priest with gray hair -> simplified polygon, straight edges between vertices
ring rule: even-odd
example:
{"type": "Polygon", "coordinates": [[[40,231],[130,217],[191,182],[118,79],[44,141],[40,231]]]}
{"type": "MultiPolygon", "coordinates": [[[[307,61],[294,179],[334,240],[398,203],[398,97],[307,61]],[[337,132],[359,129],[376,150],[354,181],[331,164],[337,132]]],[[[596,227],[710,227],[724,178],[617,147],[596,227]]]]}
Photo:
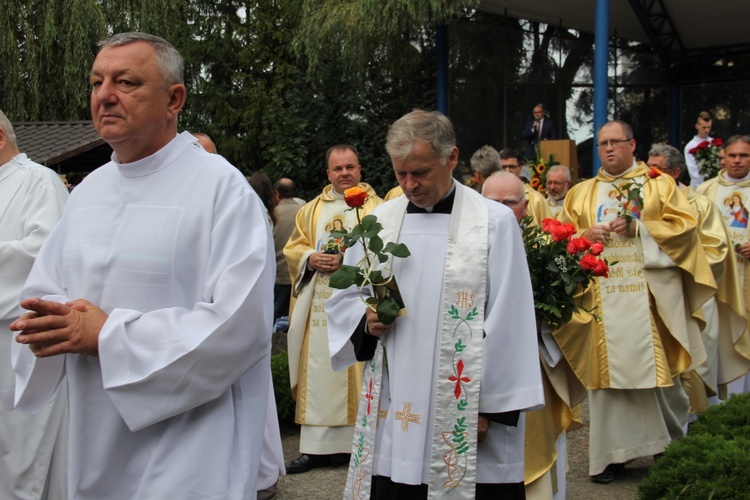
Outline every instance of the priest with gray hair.
{"type": "Polygon", "coordinates": [[[34,498],[49,490],[65,490],[64,440],[58,440],[58,436],[64,433],[66,388],[64,384],[36,414],[29,414],[14,408],[15,373],[10,363],[12,338],[7,327],[22,311],[19,305],[19,297],[25,281],[42,245],[60,218],[68,196],[67,189],[56,172],[31,160],[26,154],[19,151],[13,126],[4,113],[0,110],[0,329],[2,333],[0,340],[0,441],[0,498],[34,498]]]}
{"type": "Polygon", "coordinates": [[[61,381],[67,379],[69,412],[68,498],[85,499],[207,498],[240,499],[255,498],[269,387],[273,280],[275,271],[274,248],[265,208],[239,171],[220,156],[206,152],[189,132],[177,133],[177,117],[186,100],[182,59],[175,47],[162,38],[142,33],[123,33],[102,42],[90,73],[92,118],[98,134],[114,148],[111,161],[91,173],[72,193],[60,220],[41,249],[22,292],[21,308],[29,311],[9,326],[16,334],[12,352],[16,381],[16,405],[32,412],[42,408],[61,381]]]}
{"type": "MultiPolygon", "coordinates": [[[[406,195],[386,202],[372,212],[383,226],[380,236],[384,241],[403,243],[411,250],[411,256],[391,263],[407,312],[386,325],[361,298],[373,292],[355,287],[336,291],[326,304],[329,321],[329,343],[334,370],[342,370],[360,360],[366,362],[345,498],[395,498],[402,494],[415,499],[450,494],[457,498],[524,498],[524,411],[541,407],[544,402],[537,352],[534,307],[524,249],[516,219],[509,208],[485,198],[452,178],[459,157],[451,120],[439,113],[415,110],[394,122],[385,141],[396,178],[406,195]]],[[[344,264],[355,265],[364,257],[361,245],[355,245],[345,253],[344,264]]]]}

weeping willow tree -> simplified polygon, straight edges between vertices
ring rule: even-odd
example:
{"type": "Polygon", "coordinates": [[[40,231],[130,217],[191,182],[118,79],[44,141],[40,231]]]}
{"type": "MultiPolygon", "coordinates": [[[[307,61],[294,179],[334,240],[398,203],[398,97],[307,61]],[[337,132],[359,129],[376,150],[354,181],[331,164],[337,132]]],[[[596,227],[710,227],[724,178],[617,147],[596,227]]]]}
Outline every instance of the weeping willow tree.
{"type": "Polygon", "coordinates": [[[479,4],[480,0],[305,0],[299,32],[295,38],[295,49],[308,60],[310,73],[314,73],[334,57],[340,59],[345,70],[361,75],[363,69],[377,59],[384,70],[395,71],[403,64],[409,64],[413,59],[415,47],[413,41],[423,33],[425,28],[448,22],[465,14],[479,4]]]}
{"type": "Polygon", "coordinates": [[[0,9],[0,67],[4,68],[0,82],[0,108],[14,121],[80,120],[89,118],[88,75],[97,50],[97,42],[114,32],[142,30],[169,37],[178,33],[178,27],[184,24],[181,20],[184,1],[166,0],[150,0],[146,2],[123,0],[10,0],[2,2],[0,9]]]}
{"type": "Polygon", "coordinates": [[[382,144],[389,123],[414,107],[433,107],[435,102],[435,25],[459,15],[479,0],[448,1],[444,0],[222,0],[19,0],[2,3],[0,10],[0,67],[4,68],[0,85],[0,106],[12,120],[88,120],[88,74],[100,39],[118,32],[140,30],[161,36],[172,42],[185,57],[188,98],[180,119],[180,129],[206,132],[214,138],[221,154],[246,173],[263,169],[275,180],[281,176],[294,177],[305,196],[315,195],[325,181],[323,153],[334,143],[352,143],[358,147],[366,179],[382,192],[393,184],[393,174],[382,144]]]}

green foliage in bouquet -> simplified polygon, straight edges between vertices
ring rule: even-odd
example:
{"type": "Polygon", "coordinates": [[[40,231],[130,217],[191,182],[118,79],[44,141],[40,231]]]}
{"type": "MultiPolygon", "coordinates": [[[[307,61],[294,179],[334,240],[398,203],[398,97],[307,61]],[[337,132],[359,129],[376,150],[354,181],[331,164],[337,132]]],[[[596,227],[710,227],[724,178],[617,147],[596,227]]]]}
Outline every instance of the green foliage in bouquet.
{"type": "Polygon", "coordinates": [[[574,300],[574,295],[578,288],[585,290],[589,283],[598,276],[607,277],[609,270],[607,262],[598,257],[605,247],[600,243],[594,243],[582,237],[573,238],[577,229],[571,224],[564,224],[554,219],[544,219],[541,226],[532,223],[532,217],[528,216],[521,221],[522,231],[528,265],[531,277],[535,308],[537,312],[550,326],[554,327],[567,323],[579,309],[574,300]]]}
{"type": "Polygon", "coordinates": [[[405,308],[390,268],[391,257],[405,258],[411,256],[408,248],[403,243],[384,242],[379,235],[383,227],[374,215],[370,214],[361,218],[360,211],[366,200],[366,196],[362,197],[363,189],[356,187],[345,190],[345,201],[356,213],[358,222],[351,231],[335,231],[331,233],[334,238],[342,238],[344,248],[350,248],[359,243],[363,244],[364,258],[355,266],[343,265],[330,276],[329,284],[332,288],[344,289],[356,284],[361,294],[364,287],[372,285],[374,296],[363,299],[377,312],[379,320],[384,324],[391,324],[405,308]]]}

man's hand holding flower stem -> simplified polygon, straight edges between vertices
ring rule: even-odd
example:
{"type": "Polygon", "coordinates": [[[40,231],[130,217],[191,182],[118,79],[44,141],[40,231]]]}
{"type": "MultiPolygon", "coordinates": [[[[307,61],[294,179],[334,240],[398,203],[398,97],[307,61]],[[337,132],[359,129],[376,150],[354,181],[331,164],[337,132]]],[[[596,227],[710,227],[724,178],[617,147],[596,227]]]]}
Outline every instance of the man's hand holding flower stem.
{"type": "Polygon", "coordinates": [[[637,221],[633,216],[629,217],[630,220],[626,220],[629,218],[623,216],[619,216],[611,221],[609,225],[610,231],[615,233],[621,236],[626,236],[630,237],[636,234],[637,225],[637,221]]]}

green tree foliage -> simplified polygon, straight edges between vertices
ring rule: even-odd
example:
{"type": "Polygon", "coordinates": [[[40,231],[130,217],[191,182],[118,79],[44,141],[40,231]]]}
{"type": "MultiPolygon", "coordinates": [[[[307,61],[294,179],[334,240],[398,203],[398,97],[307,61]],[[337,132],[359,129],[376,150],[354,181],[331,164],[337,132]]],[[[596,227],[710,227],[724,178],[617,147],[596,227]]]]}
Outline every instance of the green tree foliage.
{"type": "Polygon", "coordinates": [[[88,118],[88,74],[96,43],[104,34],[104,20],[100,2],[93,0],[28,0],[4,2],[0,12],[0,32],[3,39],[0,49],[4,76],[0,80],[0,105],[13,120],[75,120],[88,118]]]}
{"type": "Polygon", "coordinates": [[[135,2],[128,0],[10,0],[2,3],[0,10],[0,63],[3,68],[3,77],[0,81],[0,107],[15,121],[25,120],[36,121],[89,119],[89,71],[97,50],[97,42],[112,33],[126,31],[147,31],[174,41],[184,25],[182,11],[187,0],[151,0],[147,2],[135,2]]]}
{"type": "MultiPolygon", "coordinates": [[[[403,63],[398,72],[388,72],[380,50],[355,69],[347,65],[343,49],[332,40],[320,52],[325,63],[311,68],[305,54],[293,50],[294,43],[300,43],[300,25],[310,21],[305,16],[314,11],[311,0],[247,1],[229,1],[218,4],[204,0],[192,0],[188,9],[188,25],[193,27],[192,38],[179,47],[188,62],[190,78],[188,100],[180,125],[184,128],[207,133],[215,139],[219,152],[246,173],[263,170],[274,180],[284,176],[294,178],[306,199],[316,195],[326,183],[324,156],[329,146],[349,142],[357,147],[364,170],[364,179],[382,193],[396,184],[383,145],[388,125],[404,113],[417,106],[434,107],[435,68],[434,39],[431,28],[414,29],[404,45],[403,63]]],[[[342,31],[356,31],[358,27],[341,24],[342,31]]]]}
{"type": "Polygon", "coordinates": [[[345,69],[358,73],[375,59],[382,63],[384,69],[396,69],[403,63],[409,64],[410,45],[414,38],[414,34],[426,26],[432,26],[458,18],[479,4],[479,0],[305,0],[303,16],[295,43],[296,49],[305,55],[313,71],[322,66],[332,57],[340,57],[345,69]]]}

